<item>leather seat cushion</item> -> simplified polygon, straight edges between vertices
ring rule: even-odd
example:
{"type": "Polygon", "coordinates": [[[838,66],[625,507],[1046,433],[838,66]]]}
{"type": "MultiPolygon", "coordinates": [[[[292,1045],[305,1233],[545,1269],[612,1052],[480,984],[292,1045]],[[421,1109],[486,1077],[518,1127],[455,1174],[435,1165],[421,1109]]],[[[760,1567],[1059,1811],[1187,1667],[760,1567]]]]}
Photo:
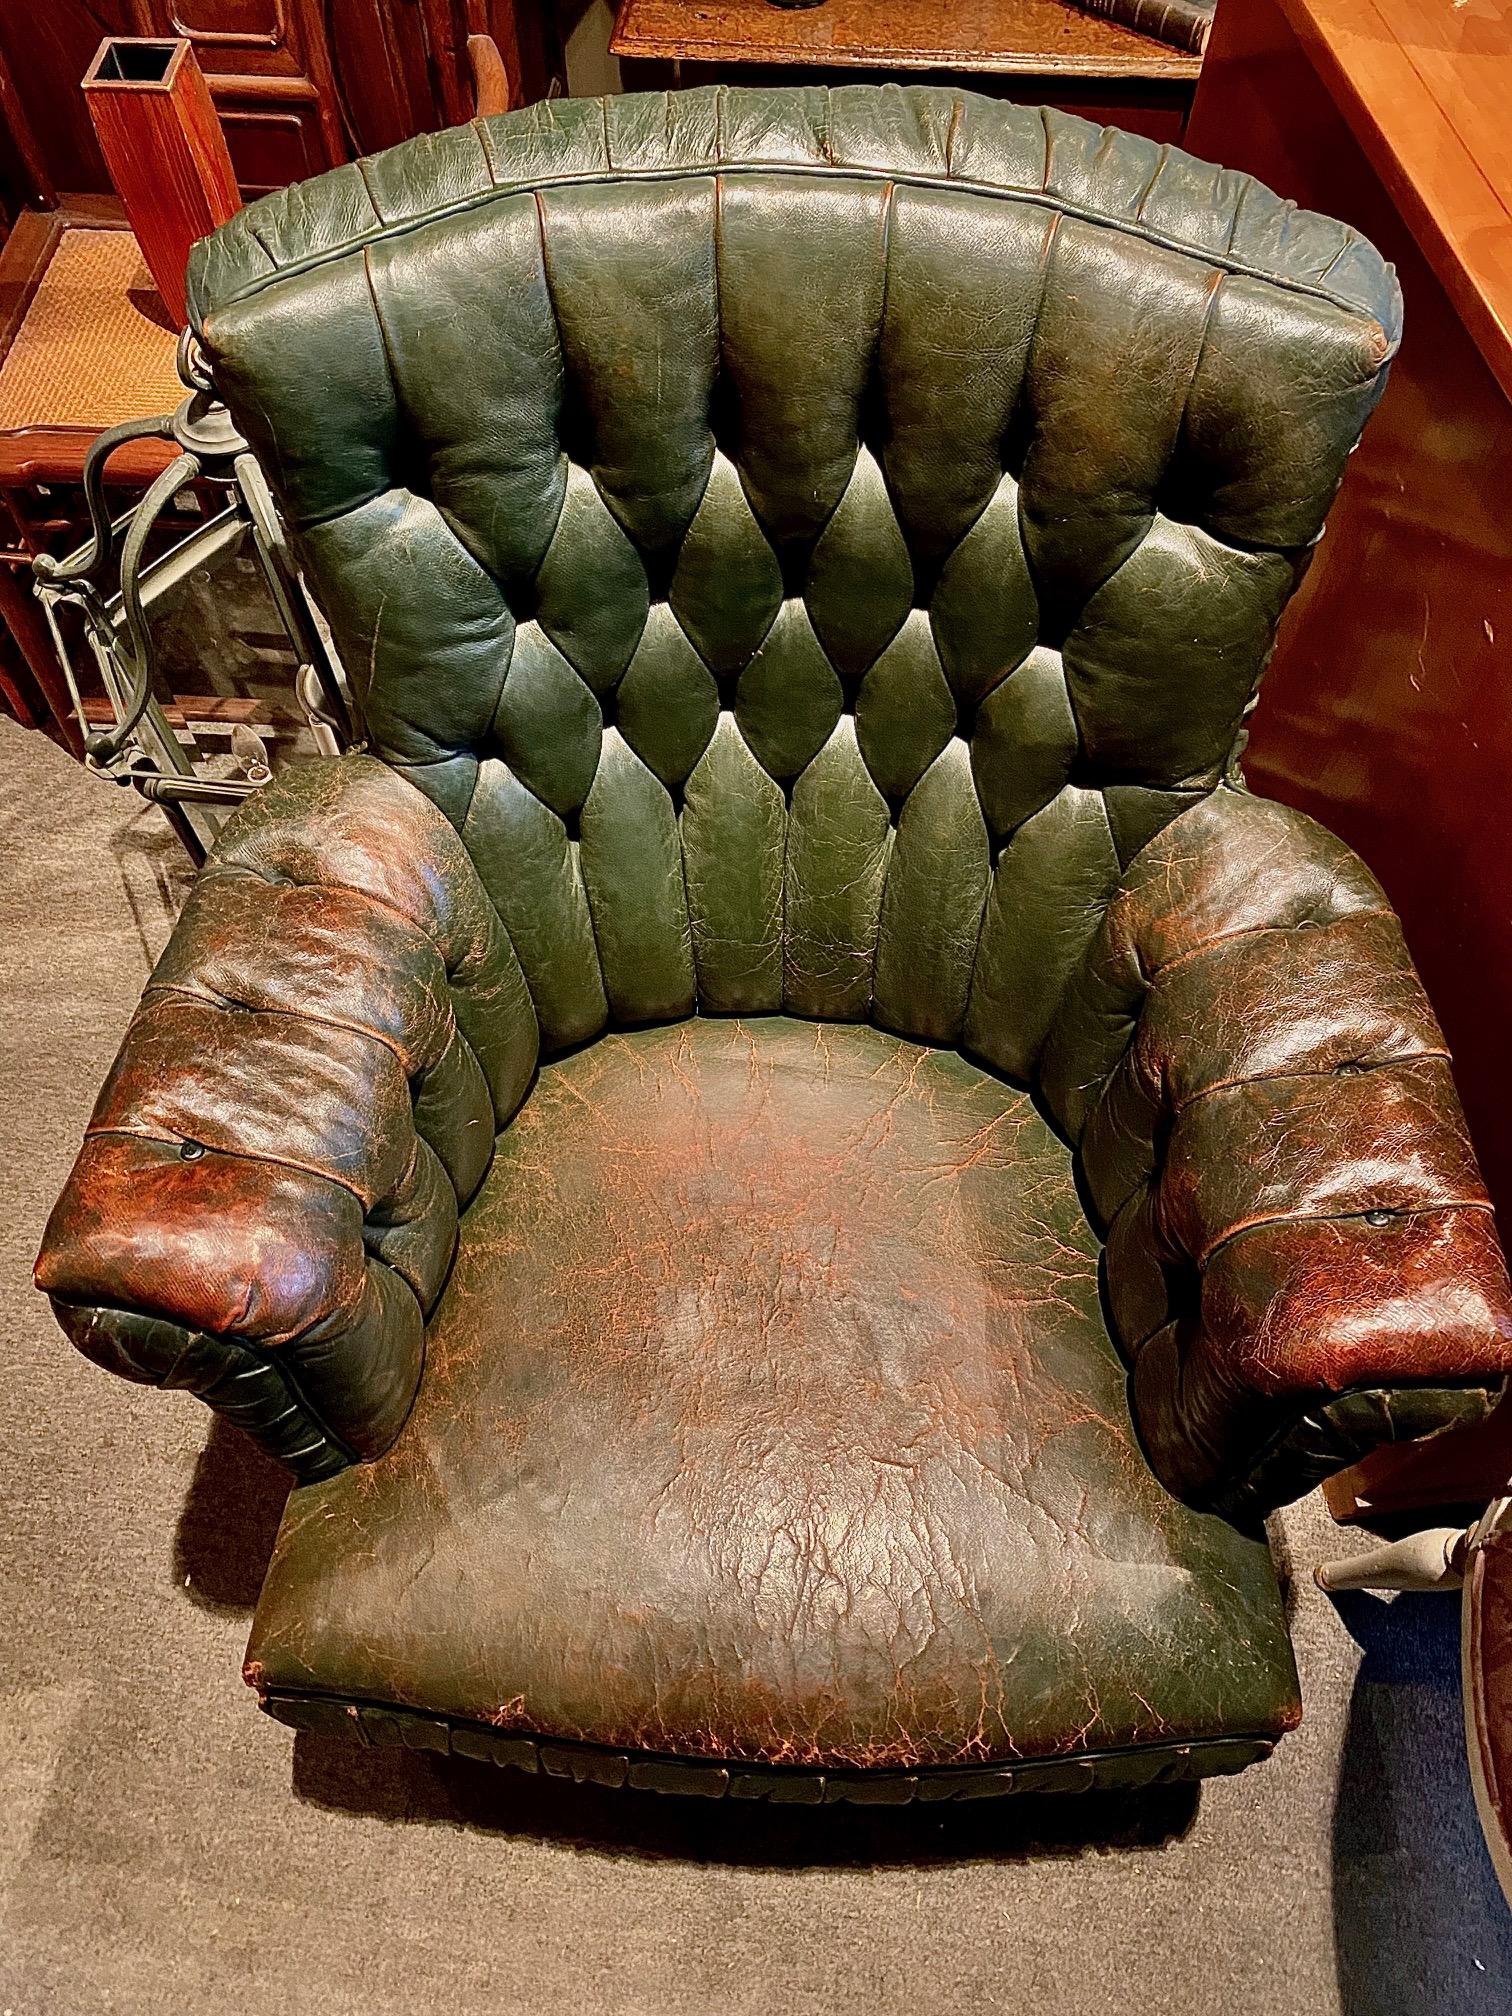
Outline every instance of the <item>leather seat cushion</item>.
{"type": "Polygon", "coordinates": [[[1296,1677],[1266,1545],[1172,1499],[1151,1475],[1129,1423],[1125,1374],[1099,1311],[1097,1242],[1079,1205],[1069,1154],[1027,1097],[960,1058],[857,1025],[705,1020],[611,1036],[542,1070],[468,1216],[413,1415],[388,1455],[292,1494],[253,1629],[248,1676],[265,1691],[416,1708],[445,1722],[676,1758],[827,1769],[977,1767],[1217,1738],[1272,1737],[1297,1718],[1296,1677]]]}

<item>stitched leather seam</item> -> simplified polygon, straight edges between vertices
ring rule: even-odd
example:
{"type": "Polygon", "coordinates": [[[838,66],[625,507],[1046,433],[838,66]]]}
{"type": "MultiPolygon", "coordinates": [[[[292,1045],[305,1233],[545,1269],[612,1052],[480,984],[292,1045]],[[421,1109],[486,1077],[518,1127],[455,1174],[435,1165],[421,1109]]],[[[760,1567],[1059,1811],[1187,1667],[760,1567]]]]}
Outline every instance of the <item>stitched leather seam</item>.
{"type": "Polygon", "coordinates": [[[407,1079],[412,1081],[435,1067],[412,1065],[395,1037],[355,1021],[301,1007],[253,1006],[207,990],[202,992],[174,983],[149,982],[142,995],[144,1005],[154,996],[171,997],[225,1012],[277,1016],[366,1038],[389,1051],[400,1065],[407,1079]]]}
{"type": "MultiPolygon", "coordinates": [[[[473,765],[473,773],[466,804],[459,820],[452,821],[449,815],[445,815],[459,835],[467,820],[477,788],[483,758],[471,749],[459,749],[451,753],[429,758],[412,758],[386,757],[379,759],[387,763],[390,768],[405,778],[406,783],[412,781],[406,774],[411,771],[433,767],[437,768],[460,761],[471,761],[473,765]]],[[[458,536],[460,544],[466,545],[455,532],[445,512],[441,511],[441,515],[454,536],[458,536]]],[[[511,664],[513,652],[513,637],[511,643],[511,664]]],[[[413,787],[418,790],[423,788],[417,784],[413,787]]],[[[489,571],[484,567],[483,572],[489,571]]],[[[472,555],[475,560],[478,556],[472,555]]]]}
{"type": "MultiPolygon", "coordinates": [[[[539,577],[553,546],[565,515],[572,467],[571,458],[561,446],[561,403],[569,381],[567,360],[562,340],[561,323],[553,290],[546,251],[546,223],[540,191],[535,190],[533,204],[536,232],[536,243],[541,285],[549,312],[561,387],[554,427],[559,450],[558,465],[563,470],[561,487],[551,528],[542,546],[539,558],[529,577],[532,588],[539,592],[539,577]]],[[[495,715],[503,693],[503,683],[495,704],[495,715]]],[[[492,716],[489,731],[495,729],[492,716]]]]}
{"type": "MultiPolygon", "coordinates": [[[[1181,1100],[1169,1102],[1172,1117],[1179,1117],[1201,1101],[1216,1093],[1235,1089],[1246,1085],[1332,1078],[1339,1075],[1335,1067],[1323,1067],[1316,1069],[1287,1069],[1246,1074],[1218,1080],[1181,1100]]],[[[1423,1061],[1452,1061],[1446,1048],[1431,1048],[1404,1052],[1358,1067],[1359,1075],[1368,1075],[1376,1071],[1423,1061]]]]}
{"type": "MultiPolygon", "coordinates": [[[[1143,226],[1145,205],[1168,167],[1172,150],[1169,143],[1162,143],[1158,148],[1155,165],[1136,205],[1130,222],[1138,226],[1143,226]]],[[[1231,250],[1234,232],[1234,226],[1232,220],[1225,250],[1231,250]]]]}
{"type": "MultiPolygon", "coordinates": [[[[510,197],[554,189],[628,182],[682,182],[729,174],[895,183],[898,187],[952,190],[968,195],[1033,205],[1198,261],[1233,276],[1250,279],[1333,306],[1377,330],[1387,345],[1371,377],[1383,370],[1399,349],[1399,335],[1389,336],[1381,318],[1337,290],[1293,276],[1283,276],[1224,250],[1210,249],[1042,190],[1018,189],[972,179],[855,165],[744,160],[712,161],[697,165],[608,168],[527,178],[490,187],[389,225],[375,217],[377,228],[315,253],[306,254],[250,279],[207,309],[197,304],[197,334],[206,335],[209,317],[256,296],[273,285],[334,263],[377,242],[399,237],[510,197]]],[[[268,258],[274,257],[252,224],[248,229],[268,258]]]]}
{"type": "MultiPolygon", "coordinates": [[[[722,175],[714,176],[711,210],[711,262],[714,326],[717,333],[715,369],[710,389],[708,420],[712,451],[703,491],[688,523],[690,531],[709,494],[722,450],[713,433],[714,403],[721,394],[721,382],[726,376],[724,345],[725,323],[722,272],[725,255],[725,229],[723,215],[724,190],[722,175]]],[[[686,637],[686,629],[673,609],[674,619],[686,637]]],[[[701,652],[694,645],[695,653],[711,672],[701,652]]],[[[735,472],[744,492],[744,485],[737,468],[735,472]]]]}
{"type": "MultiPolygon", "coordinates": [[[[474,755],[473,760],[473,773],[466,804],[462,809],[461,816],[456,823],[456,828],[459,838],[471,814],[480,784],[482,765],[482,759],[474,755]]],[[[492,908],[492,900],[490,896],[489,901],[492,908]]],[[[513,654],[511,650],[511,663],[513,654]]]]}
{"type": "MultiPolygon", "coordinates": [[[[414,434],[394,357],[392,345],[375,284],[370,245],[363,246],[364,281],[379,338],[391,392],[395,417],[402,429],[414,434]]],[[[514,659],[517,627],[501,585],[452,525],[449,515],[431,498],[426,499],[446,530],[487,579],[510,623],[509,645],[488,719],[491,727],[514,659]]],[[[464,750],[443,751],[438,757],[422,759],[415,767],[425,763],[454,761],[458,755],[472,753],[464,750]]],[[[366,188],[367,184],[366,162],[359,162],[366,188]]],[[[378,639],[375,631],[372,654],[376,657],[378,639]]],[[[419,730],[426,738],[434,744],[434,738],[419,730]]],[[[476,772],[472,784],[476,791],[476,772]]]]}
{"type": "MultiPolygon", "coordinates": [[[[377,222],[382,226],[387,222],[382,213],[374,196],[368,170],[369,164],[366,158],[359,156],[355,164],[363,184],[365,194],[377,222]]],[[[475,131],[476,122],[472,122],[475,131]]]]}
{"type": "Polygon", "coordinates": [[[965,111],[964,94],[957,93],[952,107],[951,116],[944,143],[945,173],[947,177],[953,176],[953,162],[965,111]]]}
{"type": "MultiPolygon", "coordinates": [[[[789,881],[792,833],[794,824],[789,794],[791,787],[779,787],[783,800],[782,841],[782,860],[779,887],[780,909],[778,931],[778,1011],[785,1014],[792,1013],[789,1003],[789,881]]],[[[752,759],[765,776],[765,770],[747,740],[732,707],[731,716],[735,728],[752,759]]]]}
{"type": "MultiPolygon", "coordinates": [[[[1253,925],[1218,933],[1172,956],[1151,970],[1146,966],[1143,953],[1138,946],[1132,948],[1148,988],[1153,988],[1166,973],[1177,971],[1209,953],[1244,939],[1279,934],[1331,929],[1336,925],[1362,918],[1382,917],[1395,921],[1396,914],[1388,905],[1342,911],[1319,925],[1302,921],[1286,924],[1253,925]]],[[[1221,783],[1212,787],[1214,793],[1225,788],[1221,783]]]]}
{"type": "MultiPolygon", "coordinates": [[[[963,1028],[970,1014],[977,973],[1000,862],[1008,850],[1019,828],[1008,833],[994,855],[994,836],[988,826],[989,854],[989,870],[987,888],[978,923],[965,996],[966,1007],[962,1019],[963,1028]]],[[[1034,345],[1039,331],[1049,276],[1049,271],[1059,227],[1059,215],[1048,222],[1039,250],[1038,285],[1033,321],[1024,354],[1024,367],[1019,389],[1014,401],[1016,407],[1032,366],[1034,345]]],[[[1065,687],[1067,702],[1077,737],[1077,756],[1079,761],[1085,758],[1086,750],[1082,726],[1062,661],[1062,682],[1065,687]]],[[[1020,538],[1037,606],[1040,600],[1038,585],[1035,581],[1028,543],[1023,537],[1022,518],[1022,487],[1015,478],[1016,501],[1020,538]]],[[[961,539],[968,537],[991,504],[990,497],[961,539]]],[[[972,769],[973,790],[977,793],[978,808],[986,825],[986,814],[981,802],[973,764],[972,769]]],[[[1056,1004],[1056,1015],[1075,975],[1068,977],[1056,1004]]],[[[1052,1028],[1055,1020],[1054,1013],[1051,1019],[1052,1028]]],[[[1041,1043],[1040,1054],[1045,1046],[1041,1043]]]]}
{"type": "Polygon", "coordinates": [[[678,861],[679,883],[682,895],[684,928],[681,935],[693,988],[693,1014],[697,1015],[701,1008],[697,952],[694,928],[695,907],[688,883],[686,852],[684,841],[685,794],[679,801],[669,790],[668,796],[673,808],[678,861]]]}
{"type": "Polygon", "coordinates": [[[501,186],[498,177],[498,163],[491,146],[487,124],[484,120],[475,117],[470,123],[471,128],[475,131],[478,137],[491,188],[498,190],[501,186]]]}
{"type": "Polygon", "coordinates": [[[889,178],[884,187],[881,256],[882,280],[875,333],[867,366],[865,383],[870,384],[876,379],[886,329],[888,308],[891,290],[891,255],[897,192],[897,183],[889,178]]]}
{"type": "Polygon", "coordinates": [[[1216,271],[1210,284],[1204,308],[1202,326],[1171,452],[1166,457],[1165,468],[1167,472],[1180,449],[1186,432],[1193,394],[1196,389],[1209,344],[1216,307],[1222,293],[1224,277],[1221,271],[1216,271]]]}
{"type": "Polygon", "coordinates": [[[1200,1273],[1205,1273],[1212,1260],[1233,1241],[1255,1231],[1275,1225],[1299,1225],[1345,1223],[1362,1219],[1373,1208],[1389,1211],[1392,1222],[1441,1216],[1454,1211],[1475,1211],[1491,1214],[1494,1208],[1486,1198],[1452,1197],[1432,1203],[1404,1207],[1359,1205],[1352,1210],[1258,1214],[1238,1221],[1196,1255],[1189,1256],[1200,1273]]]}
{"type": "MultiPolygon", "coordinates": [[[[365,1220],[370,1207],[368,1200],[353,1183],[327,1170],[291,1157],[242,1148],[216,1147],[211,1152],[221,1156],[289,1170],[344,1190],[353,1196],[362,1208],[365,1220]]],[[[106,1126],[92,1124],[85,1129],[85,1138],[119,1138],[140,1140],[176,1149],[193,1136],[158,1133],[148,1128],[123,1125],[106,1126]]]]}
{"type": "MultiPolygon", "coordinates": [[[[1253,182],[1248,182],[1242,189],[1235,206],[1225,244],[1225,251],[1231,254],[1233,245],[1238,233],[1239,224],[1245,205],[1249,201],[1255,186],[1253,182]]],[[[1351,243],[1357,242],[1353,233],[1347,242],[1351,243]]]]}
{"type": "MultiPolygon", "coordinates": [[[[612,1018],[616,1011],[610,998],[608,978],[604,968],[599,936],[589,884],[583,869],[581,855],[581,840],[568,837],[567,842],[567,854],[574,884],[582,899],[583,911],[588,923],[596,967],[607,1016],[612,1018]]],[[[598,773],[598,763],[602,761],[602,743],[599,757],[595,765],[595,781],[598,773]]],[[[540,1010],[536,1009],[538,1024],[540,1019],[540,1010]]]]}
{"type": "MultiPolygon", "coordinates": [[[[495,1129],[491,1139],[497,1141],[497,1116],[494,1112],[489,1079],[476,1050],[466,1033],[457,1021],[453,1010],[450,1017],[451,1034],[441,1054],[434,1065],[423,1071],[413,1083],[414,1100],[417,1100],[429,1079],[441,1068],[455,1043],[471,1060],[485,1089],[489,1094],[488,1104],[490,1113],[494,1114],[495,1129]]],[[[419,1133],[417,1127],[417,1143],[422,1142],[441,1160],[439,1151],[419,1133]]],[[[457,1186],[453,1183],[454,1192],[457,1186]]]]}

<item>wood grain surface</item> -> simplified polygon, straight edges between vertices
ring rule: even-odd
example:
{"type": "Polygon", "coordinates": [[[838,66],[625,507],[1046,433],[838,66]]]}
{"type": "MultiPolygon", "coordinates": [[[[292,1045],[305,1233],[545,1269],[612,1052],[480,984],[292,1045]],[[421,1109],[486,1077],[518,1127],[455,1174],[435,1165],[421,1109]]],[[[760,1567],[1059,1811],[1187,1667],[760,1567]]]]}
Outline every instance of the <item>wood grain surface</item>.
{"type": "Polygon", "coordinates": [[[240,209],[241,197],[217,113],[193,51],[185,40],[170,44],[145,38],[118,38],[103,44],[82,86],[103,156],[158,289],[176,323],[186,320],[184,268],[190,246],[240,209]],[[154,51],[170,51],[158,76],[150,59],[154,51]]]}
{"type": "Polygon", "coordinates": [[[1082,11],[1067,0],[914,0],[906,7],[893,0],[826,0],[819,6],[798,10],[771,5],[768,0],[621,0],[610,47],[620,57],[706,62],[1080,76],[1193,79],[1200,71],[1200,59],[1082,11]]]}
{"type": "MultiPolygon", "coordinates": [[[[1503,389],[1512,397],[1512,11],[1503,0],[1278,0],[1280,12],[1465,322],[1503,389]]],[[[1204,84],[1194,104],[1188,139],[1193,151],[1225,159],[1228,95],[1219,75],[1226,62],[1246,58],[1228,37],[1220,9],[1204,84]]]]}
{"type": "MultiPolygon", "coordinates": [[[[1188,128],[1191,149],[1258,175],[1285,196],[1344,218],[1369,234],[1399,269],[1405,304],[1404,340],[1385,397],[1353,461],[1310,574],[1285,620],[1244,765],[1252,785],[1316,816],[1356,846],[1386,886],[1448,1038],[1471,1132],[1505,1235],[1512,1209],[1512,1092],[1506,1066],[1506,1025],[1512,1005],[1512,832],[1505,811],[1512,710],[1506,658],[1512,633],[1512,525],[1504,502],[1512,439],[1512,348],[1507,341],[1511,132],[1496,107],[1512,103],[1512,22],[1496,0],[1427,6],[1424,0],[1223,0],[1188,128]]],[[[1336,1518],[1385,1516],[1435,1505],[1485,1501],[1512,1477],[1512,1409],[1504,1405],[1484,1428],[1377,1455],[1333,1481],[1326,1496],[1336,1518]]]]}

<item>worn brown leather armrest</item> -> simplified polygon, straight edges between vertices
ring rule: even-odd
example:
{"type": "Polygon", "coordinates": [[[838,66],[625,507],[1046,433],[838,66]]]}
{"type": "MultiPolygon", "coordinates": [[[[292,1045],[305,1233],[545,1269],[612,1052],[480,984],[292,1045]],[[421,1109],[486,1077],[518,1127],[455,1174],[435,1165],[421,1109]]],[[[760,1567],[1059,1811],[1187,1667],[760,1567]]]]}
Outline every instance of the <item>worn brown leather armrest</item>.
{"type": "Polygon", "coordinates": [[[88,1356],[136,1380],[190,1388],[243,1424],[305,1479],[382,1452],[401,1427],[420,1378],[425,1317],[443,1286],[455,1246],[458,1215],[485,1175],[497,1128],[516,1108],[536,1063],[537,1023],[513,951],[452,827],[420,792],[385,765],[352,756],[298,767],[266,787],[229,822],[153,974],[96,1106],[76,1165],[49,1223],[35,1272],[68,1334],[88,1356]]]}
{"type": "Polygon", "coordinates": [[[1132,1364],[1135,1417],[1153,1466],[1172,1490],[1236,1513],[1264,1510],[1307,1489],[1378,1442],[1433,1432],[1485,1413],[1512,1367],[1512,1296],[1490,1209],[1455,1091],[1445,1044],[1382,890],[1343,844],[1299,814],[1226,786],[1174,822],[1136,857],[1065,1000],[1042,1061],[1046,1097],[1078,1144],[1087,1193],[1106,1230],[1106,1288],[1115,1331],[1132,1364]]]}

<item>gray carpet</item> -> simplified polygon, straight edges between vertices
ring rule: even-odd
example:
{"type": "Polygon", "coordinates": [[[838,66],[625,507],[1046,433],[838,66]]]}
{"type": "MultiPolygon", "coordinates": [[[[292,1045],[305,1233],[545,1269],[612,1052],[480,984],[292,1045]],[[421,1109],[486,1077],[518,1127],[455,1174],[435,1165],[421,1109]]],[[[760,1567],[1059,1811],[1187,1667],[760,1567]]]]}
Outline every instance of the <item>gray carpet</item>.
{"type": "MultiPolygon", "coordinates": [[[[1337,1610],[1302,1576],[1294,1602],[1308,1716],[1272,1762],[1237,1779],[1136,1802],[1019,1800],[946,1811],[761,1810],[600,1791],[299,1737],[260,1717],[237,1675],[246,1626],[279,1511],[281,1475],[187,1397],[156,1395],[108,1378],[69,1351],[27,1278],[41,1227],[129,1012],[185,886],[179,855],[155,811],[81,772],[47,742],[0,720],[0,1044],[0,1163],[8,1177],[0,1266],[0,2016],[75,2016],[75,2012],[555,2012],[712,2016],[719,2012],[1011,2012],[1291,2016],[1504,2016],[1512,2006],[1512,1931],[1476,1829],[1461,1745],[1454,1600],[1354,1598],[1337,1610]]],[[[1338,1538],[1312,1502],[1285,1516],[1285,1545],[1303,1570],[1338,1538]]]]}

